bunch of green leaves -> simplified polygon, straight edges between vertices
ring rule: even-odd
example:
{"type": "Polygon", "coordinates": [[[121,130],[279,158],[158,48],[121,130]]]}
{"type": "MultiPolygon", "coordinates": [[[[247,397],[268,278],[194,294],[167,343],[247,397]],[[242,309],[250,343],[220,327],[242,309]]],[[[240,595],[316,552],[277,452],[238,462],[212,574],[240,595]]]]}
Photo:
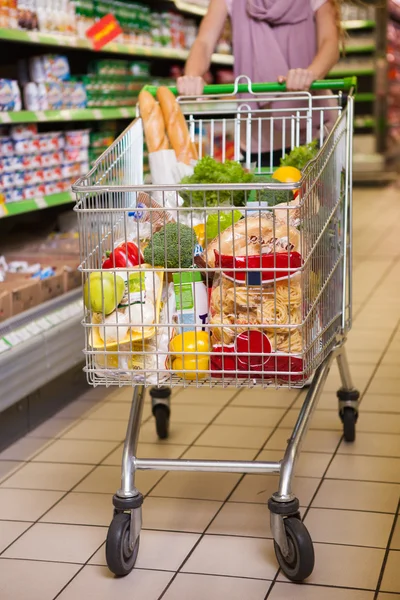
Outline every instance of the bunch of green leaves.
{"type": "MultiPolygon", "coordinates": [[[[283,190],[263,189],[261,190],[255,190],[255,200],[261,203],[265,203],[272,207],[279,204],[285,203],[289,203],[293,198],[293,192],[289,190],[283,190]]],[[[255,183],[273,183],[279,185],[278,181],[273,179],[273,175],[257,175],[253,177],[255,183]]]]}
{"type": "MultiPolygon", "coordinates": [[[[239,183],[244,184],[251,183],[254,179],[252,174],[245,171],[239,163],[234,161],[219,162],[209,156],[204,156],[195,166],[193,175],[183,178],[180,184],[225,184],[227,188],[231,184],[239,183]]],[[[244,190],[232,191],[228,190],[214,191],[184,191],[180,192],[186,206],[198,207],[213,206],[244,206],[246,202],[246,194],[244,190]]]]}
{"type": "Polygon", "coordinates": [[[317,155],[318,151],[318,141],[314,139],[311,143],[297,147],[295,148],[280,161],[281,166],[289,166],[294,167],[302,171],[308,162],[313,159],[317,155]]]}

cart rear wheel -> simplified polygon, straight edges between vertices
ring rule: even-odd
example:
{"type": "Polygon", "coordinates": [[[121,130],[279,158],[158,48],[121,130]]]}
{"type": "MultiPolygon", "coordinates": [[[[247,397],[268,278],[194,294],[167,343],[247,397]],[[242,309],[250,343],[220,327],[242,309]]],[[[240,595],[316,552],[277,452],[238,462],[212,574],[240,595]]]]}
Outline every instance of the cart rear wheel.
{"type": "Polygon", "coordinates": [[[118,576],[126,576],[131,572],[135,565],[138,553],[140,540],[140,535],[136,541],[132,550],[129,546],[129,541],[131,522],[131,514],[122,512],[115,515],[110,525],[107,536],[106,545],[106,558],[107,564],[111,572],[118,576]]]}
{"type": "Polygon", "coordinates": [[[160,439],[167,439],[169,434],[169,423],[170,411],[168,407],[162,404],[153,406],[153,413],[155,418],[156,424],[156,428],[157,434],[160,439]]]}
{"type": "Polygon", "coordinates": [[[357,412],[351,407],[345,407],[341,413],[341,417],[343,424],[343,430],[344,438],[346,442],[354,442],[356,435],[356,430],[357,412]]]}
{"type": "Polygon", "coordinates": [[[278,544],[274,541],[275,553],[280,567],[288,579],[295,582],[301,582],[310,576],[313,570],[315,561],[313,545],[311,538],[307,529],[302,521],[295,517],[288,517],[284,519],[284,524],[289,546],[289,555],[285,558],[280,549],[278,544]]]}

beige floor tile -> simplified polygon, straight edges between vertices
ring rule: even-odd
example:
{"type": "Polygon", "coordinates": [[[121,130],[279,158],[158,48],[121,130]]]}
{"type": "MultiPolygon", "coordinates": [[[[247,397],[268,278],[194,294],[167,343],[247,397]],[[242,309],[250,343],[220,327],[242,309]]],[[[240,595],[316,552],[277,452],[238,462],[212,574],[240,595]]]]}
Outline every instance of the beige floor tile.
{"type": "MultiPolygon", "coordinates": [[[[314,543],[315,557],[315,567],[313,573],[306,582],[329,586],[336,586],[339,582],[341,587],[375,590],[378,580],[383,559],[385,552],[383,549],[374,549],[361,547],[337,545],[323,544],[314,543]]],[[[279,581],[285,581],[286,577],[281,573],[277,576],[279,581]]]]}
{"type": "Polygon", "coordinates": [[[396,513],[398,502],[400,495],[400,485],[385,483],[381,483],[357,481],[345,481],[325,479],[322,484],[312,505],[314,507],[344,509],[377,512],[396,513]]]}
{"type": "Polygon", "coordinates": [[[380,589],[383,592],[392,592],[400,595],[400,552],[392,549],[389,553],[380,589]]]}
{"type": "MultiPolygon", "coordinates": [[[[340,431],[342,430],[342,426],[337,410],[327,410],[317,409],[314,414],[310,423],[310,430],[325,430],[340,431]]],[[[299,409],[292,409],[287,413],[279,427],[286,428],[293,428],[299,415],[299,409]]]]}
{"type": "Polygon", "coordinates": [[[109,526],[112,519],[113,509],[111,496],[108,494],[95,494],[75,493],[73,492],[68,494],[40,520],[48,523],[54,523],[84,525],[109,526]]]}
{"type": "Polygon", "coordinates": [[[400,396],[392,395],[378,395],[374,393],[371,393],[368,391],[363,398],[361,404],[361,412],[377,412],[382,411],[386,413],[400,413],[400,396]]]}
{"type": "Polygon", "coordinates": [[[273,588],[267,600],[355,600],[374,600],[374,592],[360,591],[352,589],[342,589],[335,587],[327,587],[307,585],[302,585],[287,583],[276,583],[273,588]]]}
{"type": "MultiPolygon", "coordinates": [[[[331,459],[330,454],[321,454],[306,452],[301,453],[295,468],[295,475],[302,477],[315,477],[319,478],[322,477],[331,459]]],[[[278,461],[282,459],[283,455],[281,451],[267,450],[263,450],[257,458],[257,460],[266,461],[278,461]]]]}
{"type": "Polygon", "coordinates": [[[0,482],[5,482],[10,478],[18,471],[26,465],[26,463],[21,461],[8,461],[4,460],[0,462],[0,482]]]}
{"type": "Polygon", "coordinates": [[[1,484],[2,487],[24,489],[35,489],[61,491],[68,491],[80,481],[93,467],[89,465],[79,465],[55,463],[32,463],[28,463],[17,472],[1,484]]]}
{"type": "Polygon", "coordinates": [[[43,451],[36,455],[33,461],[44,462],[69,463],[77,463],[94,465],[99,463],[109,454],[114,450],[117,444],[116,442],[107,442],[79,440],[73,440],[62,439],[57,440],[43,451]]]}
{"type": "Polygon", "coordinates": [[[400,550],[400,519],[398,516],[395,529],[391,542],[390,548],[393,550],[400,550]]]}
{"type": "Polygon", "coordinates": [[[400,378],[400,374],[399,370],[393,368],[392,366],[388,365],[380,365],[377,370],[374,376],[376,380],[389,378],[390,379],[394,379],[399,380],[400,378]]]}
{"type": "Polygon", "coordinates": [[[182,572],[197,573],[266,579],[272,579],[277,571],[277,565],[274,553],[272,540],[238,537],[205,535],[183,567],[182,572]]]}
{"type": "Polygon", "coordinates": [[[0,488],[0,514],[2,519],[29,521],[35,521],[48,510],[62,497],[63,493],[61,492],[34,490],[18,490],[14,489],[0,488]]]}
{"type": "Polygon", "coordinates": [[[147,529],[163,530],[185,532],[202,533],[206,528],[221,506],[221,502],[199,500],[163,498],[148,497],[145,501],[143,509],[143,526],[147,529]]]}
{"type": "Polygon", "coordinates": [[[364,481],[390,482],[395,483],[400,483],[400,459],[393,458],[370,457],[347,455],[337,455],[333,460],[326,477],[336,479],[344,479],[364,481]]]}
{"type": "MultiPolygon", "coordinates": [[[[141,569],[154,569],[174,571],[178,570],[184,560],[198,540],[200,536],[198,534],[158,531],[142,530],[140,537],[140,547],[138,556],[135,567],[141,569]]],[[[93,564],[101,566],[106,566],[105,551],[105,545],[103,545],[90,560],[88,564],[93,564]]]]}
{"type": "Polygon", "coordinates": [[[231,403],[230,406],[250,407],[269,408],[289,408],[299,394],[298,390],[289,390],[282,388],[277,390],[272,388],[270,389],[260,389],[256,388],[253,390],[241,390],[240,392],[231,403]]]}
{"type": "Polygon", "coordinates": [[[92,419],[101,420],[123,420],[127,423],[129,416],[130,408],[130,404],[126,403],[118,402],[106,402],[91,412],[88,418],[92,419]]]}
{"type": "Polygon", "coordinates": [[[173,575],[172,572],[150,571],[135,569],[128,577],[115,579],[106,567],[90,566],[86,566],[63,592],[58,596],[59,600],[114,600],[117,598],[128,598],[132,596],[134,590],[140,590],[140,600],[157,600],[162,592],[169,582],[173,575]]]}
{"type": "Polygon", "coordinates": [[[354,443],[347,443],[343,440],[338,450],[339,454],[351,454],[372,456],[393,457],[400,457],[400,437],[398,434],[384,433],[365,433],[357,431],[356,439],[354,443]]]}
{"type": "Polygon", "coordinates": [[[388,593],[379,593],[377,599],[378,600],[398,600],[397,598],[398,594],[388,593]]]}
{"type": "MultiPolygon", "coordinates": [[[[302,447],[302,451],[310,452],[333,453],[337,447],[341,437],[341,432],[329,431],[309,430],[306,436],[302,447]]],[[[286,429],[279,427],[273,434],[265,446],[265,449],[278,450],[286,450],[287,442],[292,433],[292,429],[286,429]]]]}
{"type": "Polygon", "coordinates": [[[394,414],[379,412],[372,413],[368,412],[363,413],[362,408],[362,402],[357,424],[357,431],[360,432],[383,433],[387,433],[400,434],[400,414],[394,414]]]}
{"type": "Polygon", "coordinates": [[[27,434],[27,437],[43,438],[47,439],[52,438],[56,438],[62,436],[77,420],[73,418],[60,418],[54,417],[47,420],[27,434]]]}
{"type": "Polygon", "coordinates": [[[60,563],[51,563],[35,561],[12,560],[8,559],[0,559],[0,597],[4,600],[48,600],[52,600],[59,592],[73,577],[80,567],[79,565],[60,563]]]}
{"type": "Polygon", "coordinates": [[[2,552],[15,540],[25,531],[32,525],[28,522],[18,521],[0,521],[0,552],[2,552]]]}
{"type": "Polygon", "coordinates": [[[209,405],[194,405],[196,404],[186,405],[181,404],[171,408],[171,425],[177,423],[184,423],[207,424],[216,416],[221,409],[219,406],[209,405]]]}
{"type": "Polygon", "coordinates": [[[222,412],[215,420],[216,425],[242,426],[261,427],[267,427],[271,428],[275,426],[284,414],[285,409],[267,408],[260,408],[226,407],[222,412]]]}
{"type": "Polygon", "coordinates": [[[23,437],[0,453],[0,460],[7,460],[26,461],[32,458],[36,454],[47,447],[52,441],[37,438],[23,437]]]}
{"type": "MultiPolygon", "coordinates": [[[[370,394],[375,394],[381,396],[387,394],[400,396],[400,388],[399,383],[397,379],[382,378],[378,379],[374,378],[370,385],[368,390],[370,394]]],[[[400,356],[397,354],[399,362],[400,360],[400,356]]]]}
{"type": "Polygon", "coordinates": [[[186,451],[182,457],[183,459],[208,460],[213,460],[252,461],[255,457],[258,451],[254,449],[234,448],[215,448],[207,446],[193,446],[186,451]]]}
{"type": "Polygon", "coordinates": [[[350,366],[355,365],[377,365],[382,355],[382,351],[363,351],[359,350],[355,351],[353,350],[348,352],[348,358],[350,366]]]}
{"type": "Polygon", "coordinates": [[[102,402],[97,399],[82,399],[80,398],[72,402],[56,414],[57,418],[61,418],[76,419],[84,418],[90,414],[92,410],[95,410],[98,406],[102,402]]]}
{"type": "Polygon", "coordinates": [[[242,475],[238,474],[197,472],[198,473],[184,472],[170,472],[158,483],[151,493],[151,496],[175,498],[186,498],[210,500],[224,501],[232,491],[242,475]]]}
{"type": "Polygon", "coordinates": [[[322,542],[336,544],[352,545],[383,548],[386,548],[393,521],[393,515],[377,513],[311,508],[306,517],[305,522],[314,542],[322,542]]]}
{"type": "MultiPolygon", "coordinates": [[[[240,483],[232,495],[229,501],[240,502],[258,503],[265,505],[272,494],[278,490],[279,481],[279,477],[275,475],[246,475],[240,483]]],[[[315,478],[298,477],[294,479],[293,487],[293,491],[299,499],[301,506],[308,506],[319,484],[319,479],[315,478]]]]}
{"type": "Polygon", "coordinates": [[[243,579],[236,577],[224,577],[179,573],[163,597],[163,600],[205,600],[219,600],[223,599],[230,600],[264,600],[271,582],[248,579],[243,579]]]}
{"type": "MultiPolygon", "coordinates": [[[[322,392],[318,402],[318,409],[329,410],[336,410],[338,406],[338,400],[336,396],[336,392],[329,392],[325,391],[322,392]]],[[[299,411],[304,402],[306,395],[306,391],[303,391],[299,396],[296,401],[292,407],[292,409],[299,411]]]]}
{"type": "MultiPolygon", "coordinates": [[[[120,487],[121,481],[121,468],[112,466],[100,466],[95,468],[73,491],[80,492],[101,493],[113,495],[120,487]]],[[[142,494],[146,494],[157,483],[164,473],[153,471],[141,471],[137,473],[135,482],[137,487],[142,494]]]]}
{"type": "Polygon", "coordinates": [[[37,523],[8,548],[8,550],[2,555],[7,558],[12,558],[75,563],[85,563],[105,540],[108,530],[104,527],[95,527],[41,523],[37,523]]]}
{"type": "Polygon", "coordinates": [[[237,426],[215,425],[211,425],[207,429],[199,438],[194,445],[218,447],[249,448],[259,449],[266,441],[272,432],[272,428],[237,426]]]}
{"type": "Polygon", "coordinates": [[[223,507],[209,527],[207,531],[208,534],[215,534],[237,536],[263,538],[272,538],[270,526],[270,517],[268,509],[265,504],[255,504],[228,502],[223,507]]]}
{"type": "MultiPolygon", "coordinates": [[[[194,441],[205,428],[205,424],[190,424],[174,423],[172,418],[170,426],[169,438],[161,443],[163,444],[182,445],[188,445],[194,442],[194,441]]],[[[154,422],[151,421],[146,423],[141,427],[139,439],[141,443],[148,443],[153,444],[159,442],[154,422]]]]}
{"type": "Polygon", "coordinates": [[[172,407],[176,404],[201,404],[221,407],[229,403],[238,392],[235,388],[230,389],[210,388],[207,387],[197,388],[190,387],[190,388],[181,390],[177,396],[172,398],[172,402],[171,403],[172,407]]]}
{"type": "Polygon", "coordinates": [[[127,424],[125,421],[111,420],[98,420],[86,419],[73,426],[67,433],[63,435],[63,439],[77,439],[86,440],[111,441],[120,442],[125,439],[127,424]]]}
{"type": "MultiPolygon", "coordinates": [[[[141,458],[178,458],[184,452],[187,447],[186,445],[174,445],[161,442],[152,444],[142,443],[138,444],[138,456],[141,458]]],[[[121,466],[122,461],[123,443],[101,463],[105,465],[121,466]]]]}

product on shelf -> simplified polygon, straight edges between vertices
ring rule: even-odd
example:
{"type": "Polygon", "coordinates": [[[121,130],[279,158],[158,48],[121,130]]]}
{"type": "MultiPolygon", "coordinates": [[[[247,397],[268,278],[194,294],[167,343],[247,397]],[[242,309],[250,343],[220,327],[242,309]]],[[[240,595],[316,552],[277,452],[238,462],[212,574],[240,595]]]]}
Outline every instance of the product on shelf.
{"type": "Polygon", "coordinates": [[[89,130],[39,133],[35,125],[12,126],[8,134],[0,136],[0,196],[3,202],[7,203],[31,199],[43,196],[47,196],[69,190],[72,182],[88,170],[89,162],[89,130]]]}

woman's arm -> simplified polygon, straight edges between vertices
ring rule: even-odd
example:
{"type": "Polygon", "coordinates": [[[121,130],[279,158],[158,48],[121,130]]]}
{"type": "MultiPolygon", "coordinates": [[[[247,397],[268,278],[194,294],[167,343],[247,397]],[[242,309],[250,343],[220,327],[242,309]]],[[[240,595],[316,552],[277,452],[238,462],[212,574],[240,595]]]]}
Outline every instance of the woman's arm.
{"type": "Polygon", "coordinates": [[[212,55],[220,37],[228,14],[226,0],[211,0],[207,13],[201,23],[197,37],[193,45],[185,66],[184,76],[179,78],[177,82],[178,92],[183,95],[201,95],[204,84],[203,77],[209,69],[212,55]]]}
{"type": "Polygon", "coordinates": [[[294,69],[290,70],[286,77],[278,78],[282,83],[286,78],[287,89],[293,91],[300,91],[309,89],[313,81],[324,78],[338,61],[340,56],[339,47],[339,33],[336,18],[336,13],[332,0],[327,0],[315,13],[317,36],[317,54],[308,69],[294,69]]]}

